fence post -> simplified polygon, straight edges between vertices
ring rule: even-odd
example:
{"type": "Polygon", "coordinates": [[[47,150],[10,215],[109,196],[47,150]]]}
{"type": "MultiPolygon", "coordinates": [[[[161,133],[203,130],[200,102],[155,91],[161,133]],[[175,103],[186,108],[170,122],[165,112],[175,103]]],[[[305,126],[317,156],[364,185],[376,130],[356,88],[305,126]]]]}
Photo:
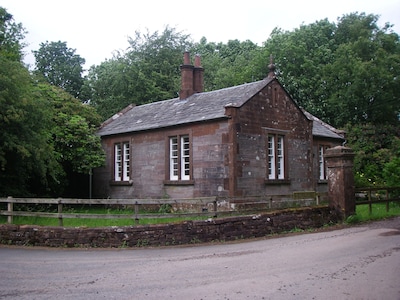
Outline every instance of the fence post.
{"type": "Polygon", "coordinates": [[[329,205],[337,211],[344,219],[355,213],[355,192],[353,168],[353,160],[355,155],[351,148],[341,146],[337,146],[326,150],[325,156],[328,173],[328,191],[329,205]]]}
{"type": "Polygon", "coordinates": [[[139,222],[139,216],[138,218],[139,210],[139,204],[136,200],[135,202],[135,207],[134,205],[135,215],[135,223],[138,224],[139,222]]]}
{"type": "Polygon", "coordinates": [[[214,217],[217,217],[217,205],[218,195],[213,202],[213,205],[214,217]]]}
{"type": "MultiPolygon", "coordinates": [[[[10,224],[14,223],[13,222],[13,214],[12,216],[13,210],[13,202],[9,202],[7,204],[7,209],[8,213],[12,213],[7,216],[7,222],[10,224]]],[[[11,201],[12,197],[10,196],[7,198],[11,201]]]]}
{"type": "Polygon", "coordinates": [[[58,202],[58,218],[59,222],[58,222],[60,227],[64,226],[63,225],[63,221],[62,214],[63,207],[61,199],[59,197],[58,202]]]}
{"type": "Polygon", "coordinates": [[[389,212],[389,191],[390,190],[386,189],[386,212],[389,212]]]}
{"type": "Polygon", "coordinates": [[[369,207],[369,213],[371,216],[372,212],[372,202],[371,189],[369,189],[368,193],[368,197],[369,205],[368,203],[369,207]]]}

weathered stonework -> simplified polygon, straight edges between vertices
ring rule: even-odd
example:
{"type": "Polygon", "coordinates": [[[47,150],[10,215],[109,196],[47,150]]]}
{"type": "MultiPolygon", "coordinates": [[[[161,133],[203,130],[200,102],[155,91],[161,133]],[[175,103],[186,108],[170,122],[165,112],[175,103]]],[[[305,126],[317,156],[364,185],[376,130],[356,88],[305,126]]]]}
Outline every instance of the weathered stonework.
{"type": "Polygon", "coordinates": [[[355,213],[355,188],[354,184],[353,161],[355,154],[350,148],[342,146],[336,146],[326,151],[325,157],[328,170],[328,197],[330,206],[338,211],[343,218],[345,218],[355,213]]]}
{"type": "Polygon", "coordinates": [[[84,228],[46,227],[27,225],[0,225],[0,243],[9,245],[58,247],[132,247],[155,246],[165,246],[222,241],[230,241],[240,239],[261,237],[289,231],[295,228],[302,229],[318,228],[329,223],[335,223],[339,220],[336,212],[327,207],[291,209],[249,216],[233,217],[218,219],[211,219],[204,221],[185,221],[180,223],[168,224],[128,226],[122,227],[84,228]]]}
{"type": "MultiPolygon", "coordinates": [[[[318,170],[318,138],[312,135],[313,124],[296,105],[278,82],[275,81],[265,87],[242,106],[225,106],[225,118],[210,121],[185,124],[178,126],[126,133],[122,135],[110,135],[102,137],[102,143],[108,159],[104,168],[97,168],[94,172],[93,197],[98,198],[186,198],[216,196],[259,196],[269,194],[290,194],[296,191],[311,191],[326,192],[327,182],[317,182],[318,170]],[[180,182],[176,183],[168,181],[168,136],[189,134],[191,143],[191,179],[188,183],[180,182]],[[285,137],[285,180],[268,180],[267,169],[268,134],[278,134],[285,137]],[[131,177],[129,183],[113,182],[113,160],[114,143],[129,142],[131,146],[131,177]]],[[[329,140],[330,147],[341,141],[329,140]]]]}
{"type": "MultiPolygon", "coordinates": [[[[194,65],[191,62],[190,53],[185,52],[181,72],[181,88],[179,97],[137,106],[129,106],[105,122],[97,132],[101,137],[107,160],[105,167],[95,169],[93,177],[93,196],[97,198],[184,198],[218,196],[228,196],[233,197],[289,194],[300,191],[326,192],[327,184],[325,176],[319,176],[319,146],[330,147],[342,144],[343,137],[337,130],[300,108],[287,92],[274,74],[275,66],[270,60],[268,76],[262,80],[213,91],[203,92],[204,81],[200,58],[196,55],[194,65]],[[189,146],[186,150],[185,176],[169,176],[170,158],[168,137],[186,136],[189,146]],[[121,183],[119,175],[114,182],[115,168],[119,169],[125,163],[115,162],[114,144],[129,143],[129,175],[121,183]]],[[[179,154],[174,157],[175,170],[181,169],[179,154]]],[[[179,148],[179,142],[175,146],[179,148]]]]}

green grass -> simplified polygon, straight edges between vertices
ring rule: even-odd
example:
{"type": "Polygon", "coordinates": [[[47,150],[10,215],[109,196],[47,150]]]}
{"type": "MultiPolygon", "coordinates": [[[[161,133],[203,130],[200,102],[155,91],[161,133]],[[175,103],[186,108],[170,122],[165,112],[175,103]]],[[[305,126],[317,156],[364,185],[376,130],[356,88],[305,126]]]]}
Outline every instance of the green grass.
{"type": "MultiPolygon", "coordinates": [[[[117,214],[125,214],[127,218],[119,219],[87,219],[79,218],[77,219],[63,218],[63,227],[97,227],[142,225],[155,224],[175,223],[187,220],[204,220],[209,217],[188,217],[184,218],[180,217],[170,218],[152,218],[140,219],[140,213],[138,222],[131,217],[135,214],[133,209],[106,208],[99,206],[72,206],[64,208],[63,213],[70,213],[117,214]]],[[[345,223],[352,224],[373,220],[377,220],[400,215],[400,202],[391,202],[389,208],[389,212],[386,212],[386,204],[372,204],[372,212],[370,215],[368,205],[357,205],[355,215],[349,217],[345,223]]],[[[58,226],[59,222],[57,218],[13,216],[13,224],[22,225],[54,226],[58,226]]],[[[44,206],[46,207],[20,207],[19,210],[43,211],[56,213],[56,207],[44,206]]],[[[7,223],[7,216],[0,216],[0,224],[7,223]]],[[[150,214],[150,211],[143,211],[142,213],[150,214]]]]}
{"type": "Polygon", "coordinates": [[[400,202],[391,202],[389,205],[389,212],[386,211],[386,204],[382,203],[372,204],[372,212],[370,215],[368,204],[358,205],[356,207],[356,214],[347,218],[346,222],[350,224],[363,222],[375,220],[379,220],[400,215],[400,202]]]}
{"type": "MultiPolygon", "coordinates": [[[[153,224],[160,224],[181,222],[185,220],[203,220],[207,217],[187,217],[157,218],[144,218],[140,219],[140,212],[139,215],[139,220],[134,220],[134,210],[129,208],[125,209],[113,208],[106,208],[103,206],[70,206],[63,209],[64,214],[70,213],[77,214],[81,213],[90,214],[117,214],[126,215],[126,218],[110,219],[71,218],[63,218],[63,227],[97,227],[120,226],[144,225],[153,224]]],[[[59,222],[58,218],[40,217],[14,216],[13,219],[13,224],[20,225],[56,226],[58,226],[59,222]]],[[[46,212],[57,213],[57,206],[40,206],[36,205],[26,206],[14,207],[15,210],[38,212],[46,212]]],[[[7,223],[7,216],[0,216],[0,224],[7,223]]],[[[142,213],[150,214],[152,213],[159,214],[159,212],[143,211],[142,213]]]]}

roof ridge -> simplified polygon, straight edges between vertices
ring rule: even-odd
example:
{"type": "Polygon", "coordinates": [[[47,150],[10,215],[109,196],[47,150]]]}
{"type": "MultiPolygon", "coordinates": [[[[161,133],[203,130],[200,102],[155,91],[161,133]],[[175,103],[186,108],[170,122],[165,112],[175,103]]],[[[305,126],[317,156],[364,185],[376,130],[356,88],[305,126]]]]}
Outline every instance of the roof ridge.
{"type": "Polygon", "coordinates": [[[114,120],[118,118],[122,115],[124,114],[136,106],[135,104],[129,104],[128,106],[124,108],[120,111],[116,113],[112,116],[106,120],[101,124],[99,129],[100,129],[112,122],[114,120]]]}

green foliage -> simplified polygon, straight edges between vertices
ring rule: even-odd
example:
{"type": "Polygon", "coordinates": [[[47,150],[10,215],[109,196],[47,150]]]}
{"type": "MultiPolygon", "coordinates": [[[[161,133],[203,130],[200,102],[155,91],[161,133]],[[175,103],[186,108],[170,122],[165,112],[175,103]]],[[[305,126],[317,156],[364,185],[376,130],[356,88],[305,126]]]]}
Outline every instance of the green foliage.
{"type": "Polygon", "coordinates": [[[355,224],[360,222],[360,217],[356,214],[352,215],[351,215],[348,217],[347,218],[345,222],[348,224],[355,224]]]}
{"type": "Polygon", "coordinates": [[[387,186],[400,186],[400,157],[396,157],[384,165],[383,172],[383,179],[384,179],[387,186]]]}
{"type": "Polygon", "coordinates": [[[105,119],[132,103],[141,104],[177,97],[180,87],[180,72],[179,67],[182,63],[183,52],[187,50],[201,56],[202,66],[207,70],[204,74],[205,91],[213,90],[265,78],[268,72],[265,59],[260,67],[258,64],[261,56],[260,47],[250,41],[241,42],[237,40],[232,40],[225,44],[208,43],[206,39],[202,38],[200,43],[192,44],[189,35],[184,35],[172,28],[166,27],[162,33],[156,32],[143,34],[137,31],[134,38],[129,38],[129,47],[125,53],[118,53],[111,59],[91,68],[84,86],[84,92],[90,95],[90,102],[105,119]]]}
{"type": "Polygon", "coordinates": [[[0,107],[1,105],[0,117],[0,194],[5,195],[28,195],[32,182],[46,185],[48,174],[50,177],[55,176],[58,170],[55,166],[55,161],[52,155],[53,147],[48,142],[49,137],[47,133],[50,127],[51,121],[47,113],[47,103],[39,99],[36,101],[31,89],[31,81],[29,73],[20,62],[8,60],[0,56],[0,107]]]}
{"type": "Polygon", "coordinates": [[[323,68],[334,60],[334,52],[337,46],[333,40],[335,28],[335,24],[329,22],[325,19],[309,25],[302,25],[293,31],[284,31],[278,28],[274,29],[270,37],[265,43],[265,55],[272,54],[275,58],[278,77],[289,93],[298,103],[298,104],[319,117],[324,119],[327,102],[326,98],[329,88],[329,84],[324,77],[323,68]]]}
{"type": "Polygon", "coordinates": [[[209,91],[250,82],[264,78],[268,72],[265,57],[260,65],[259,60],[261,48],[249,40],[242,42],[238,40],[229,40],[227,44],[219,43],[208,43],[204,36],[199,43],[195,43],[191,51],[200,55],[202,59],[202,65],[206,70],[204,77],[205,91],[209,91]]]}
{"type": "Polygon", "coordinates": [[[89,71],[88,81],[85,88],[93,104],[105,119],[130,104],[141,104],[176,97],[179,90],[180,73],[178,67],[182,62],[182,53],[187,50],[200,55],[202,59],[202,65],[206,70],[204,74],[205,91],[213,90],[262,79],[267,75],[270,54],[274,55],[278,78],[298,104],[325,121],[337,127],[342,127],[349,123],[393,124],[397,122],[400,110],[398,75],[400,71],[400,49],[399,36],[391,31],[391,25],[387,24],[382,29],[377,26],[378,16],[353,13],[342,17],[336,24],[324,19],[308,25],[302,25],[293,31],[284,31],[275,27],[270,37],[261,48],[250,41],[229,40],[226,44],[210,42],[204,37],[197,43],[192,43],[187,35],[183,35],[168,27],[160,35],[159,32],[142,34],[137,31],[135,37],[129,39],[130,48],[124,53],[119,53],[111,60],[105,62],[89,71]]]}
{"type": "Polygon", "coordinates": [[[399,140],[400,132],[400,126],[364,124],[358,125],[349,125],[345,128],[347,133],[346,137],[348,141],[348,146],[352,148],[356,155],[354,160],[355,180],[356,187],[375,186],[382,186],[390,183],[392,186],[399,186],[400,182],[395,178],[399,171],[395,168],[397,159],[399,155],[400,144],[399,140]]]}
{"type": "Polygon", "coordinates": [[[264,45],[266,53],[271,53],[276,57],[277,75],[285,87],[300,106],[332,125],[346,130],[347,145],[355,150],[355,186],[369,186],[389,184],[400,185],[397,176],[396,148],[393,141],[400,137],[399,123],[400,101],[400,89],[398,74],[400,74],[400,40],[398,35],[391,30],[391,25],[387,24],[382,28],[377,26],[378,16],[354,13],[341,17],[336,24],[323,20],[307,25],[303,25],[293,31],[283,31],[277,27],[264,45]]]}
{"type": "Polygon", "coordinates": [[[100,124],[100,118],[93,107],[84,104],[59,88],[46,84],[40,83],[36,85],[36,89],[38,96],[46,99],[48,104],[53,109],[48,113],[51,113],[53,123],[49,132],[54,150],[54,154],[58,162],[66,168],[69,165],[74,172],[89,174],[90,169],[101,166],[104,162],[104,154],[102,150],[99,137],[95,134],[97,129],[100,124]]]}
{"type": "MultiPolygon", "coordinates": [[[[21,24],[12,23],[12,15],[0,7],[0,162],[0,196],[57,196],[62,195],[63,190],[69,183],[65,180],[73,174],[82,173],[88,174],[91,169],[104,164],[104,155],[96,129],[100,124],[100,117],[92,107],[85,105],[61,89],[46,83],[41,83],[21,64],[24,29],[21,24]]],[[[74,79],[70,77],[63,77],[66,73],[68,63],[72,64],[76,76],[80,78],[82,60],[66,47],[66,43],[42,44],[42,49],[36,55],[40,55],[47,51],[47,56],[52,56],[51,60],[41,62],[43,67],[48,63],[46,74],[52,83],[61,85],[68,90],[66,82],[73,84],[74,79]]],[[[44,55],[43,59],[50,59],[44,55]]]]}
{"type": "Polygon", "coordinates": [[[135,101],[145,101],[140,99],[140,95],[145,93],[144,86],[140,87],[140,84],[147,79],[142,74],[135,66],[129,66],[128,62],[125,59],[121,58],[107,61],[102,63],[98,66],[91,67],[83,88],[90,96],[90,105],[94,107],[104,120],[125,107],[132,103],[138,103],[135,101]]]}
{"type": "Polygon", "coordinates": [[[3,109],[0,113],[0,179],[0,195],[7,196],[62,195],[64,188],[69,184],[66,180],[68,174],[72,172],[88,174],[91,169],[104,164],[104,154],[100,143],[100,139],[95,133],[100,122],[100,118],[92,107],[85,105],[67,93],[56,87],[43,83],[32,84],[28,71],[20,63],[7,61],[0,59],[0,86],[8,86],[0,94],[0,102],[3,109]]]}
{"type": "Polygon", "coordinates": [[[384,165],[383,170],[383,178],[387,186],[398,187],[400,186],[400,137],[395,137],[392,144],[392,148],[394,151],[394,155],[391,160],[384,165]]]}
{"type": "Polygon", "coordinates": [[[9,13],[4,8],[0,6],[0,54],[2,57],[12,61],[16,61],[20,62],[22,60],[23,56],[22,50],[24,46],[23,40],[25,36],[26,32],[21,23],[17,23],[13,22],[13,16],[9,13]]]}
{"type": "Polygon", "coordinates": [[[334,125],[342,126],[346,121],[355,124],[361,123],[384,124],[398,124],[398,114],[400,110],[399,97],[400,92],[397,75],[400,71],[400,51],[399,36],[391,31],[388,25],[381,29],[377,28],[377,16],[361,14],[352,14],[342,18],[338,25],[336,39],[341,42],[336,53],[336,60],[330,67],[326,77],[331,83],[333,91],[329,97],[331,115],[330,119],[334,125]]]}
{"type": "Polygon", "coordinates": [[[389,24],[380,29],[376,23],[378,19],[376,15],[350,14],[339,18],[337,25],[324,20],[308,25],[303,25],[291,32],[275,29],[265,44],[265,49],[276,57],[279,78],[289,92],[298,103],[307,110],[333,125],[341,128],[347,123],[356,124],[360,123],[387,124],[397,124],[400,109],[398,75],[400,71],[400,49],[399,36],[392,31],[389,24]]]}
{"type": "Polygon", "coordinates": [[[104,119],[108,118],[125,107],[130,104],[142,104],[176,97],[179,91],[180,77],[180,73],[179,66],[182,62],[182,58],[183,52],[192,46],[188,36],[181,33],[167,26],[161,34],[157,31],[151,34],[149,32],[145,33],[136,32],[134,38],[129,38],[129,47],[125,53],[117,53],[113,59],[105,61],[98,66],[93,66],[89,71],[84,89],[86,93],[90,95],[90,104],[94,106],[104,119]]]}
{"type": "Polygon", "coordinates": [[[160,207],[158,213],[163,214],[168,213],[172,213],[172,208],[171,204],[167,203],[160,205],[160,207]]]}
{"type": "Polygon", "coordinates": [[[29,72],[21,63],[23,45],[21,41],[24,36],[24,30],[21,24],[12,23],[12,15],[8,14],[4,9],[0,7],[0,105],[1,109],[0,114],[0,194],[5,196],[12,195],[29,196],[37,186],[47,186],[49,178],[55,178],[59,170],[56,161],[52,155],[53,149],[49,141],[48,131],[51,123],[51,118],[48,113],[48,107],[46,102],[35,98],[32,88],[32,81],[29,72]]]}
{"type": "Polygon", "coordinates": [[[59,41],[57,42],[50,42],[46,41],[46,43],[41,43],[39,50],[33,51],[36,62],[36,66],[34,71],[36,75],[40,75],[49,83],[61,88],[75,97],[80,98],[82,86],[84,81],[82,76],[85,59],[81,58],[78,54],[75,54],[76,50],[67,47],[67,43],[59,41]]]}
{"type": "Polygon", "coordinates": [[[205,92],[261,79],[267,76],[270,53],[274,56],[278,78],[299,105],[330,124],[347,130],[347,143],[356,153],[355,164],[356,186],[389,184],[399,185],[399,146],[400,87],[398,74],[400,74],[400,36],[392,31],[392,25],[387,24],[380,28],[377,24],[378,16],[354,13],[342,16],[335,24],[325,19],[287,32],[277,27],[261,47],[250,41],[229,40],[226,44],[210,42],[204,37],[197,43],[193,43],[190,37],[168,26],[161,32],[135,32],[134,38],[128,38],[129,48],[124,52],[117,52],[113,58],[91,68],[86,78],[82,78],[82,65],[85,61],[63,42],[42,43],[39,50],[34,52],[36,59],[35,74],[90,105],[82,105],[61,90],[39,82],[36,76],[34,85],[28,72],[21,64],[24,32],[22,25],[13,23],[12,15],[0,7],[0,113],[0,192],[5,193],[5,187],[10,190],[32,191],[31,186],[40,186],[50,193],[59,193],[67,175],[76,172],[86,173],[90,168],[101,164],[104,157],[98,139],[94,133],[99,123],[130,104],[142,104],[177,97],[180,87],[180,69],[183,51],[189,50],[193,54],[200,54],[204,73],[205,92]]]}

